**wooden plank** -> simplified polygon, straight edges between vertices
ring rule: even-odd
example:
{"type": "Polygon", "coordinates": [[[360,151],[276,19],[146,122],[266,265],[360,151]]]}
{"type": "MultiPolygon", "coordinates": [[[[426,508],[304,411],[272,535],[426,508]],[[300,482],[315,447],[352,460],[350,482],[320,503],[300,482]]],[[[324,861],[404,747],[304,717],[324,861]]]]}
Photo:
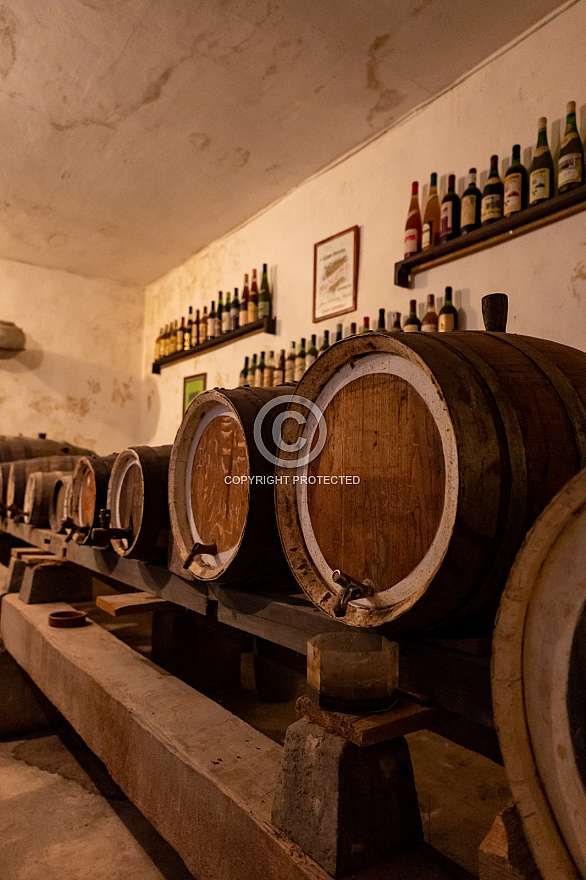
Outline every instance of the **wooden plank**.
{"type": "Polygon", "coordinates": [[[108,595],[101,595],[96,597],[96,605],[100,608],[113,616],[119,616],[143,612],[163,611],[176,610],[177,606],[173,603],[156,597],[148,592],[137,592],[108,595]]]}
{"type": "MultiPolygon", "coordinates": [[[[95,624],[71,631],[49,628],[48,612],[70,609],[63,603],[25,607],[16,596],[5,596],[2,605],[1,631],[7,650],[30,675],[104,763],[116,782],[181,856],[190,871],[202,880],[257,880],[258,876],[283,880],[331,880],[329,875],[270,824],[270,812],[281,761],[282,748],[206,697],[145,661],[127,646],[95,624]]],[[[416,880],[447,880],[454,875],[437,866],[432,853],[425,848],[399,855],[368,869],[348,876],[348,880],[402,880],[406,875],[416,880]]]]}
{"type": "Polygon", "coordinates": [[[496,817],[494,822],[479,849],[479,880],[541,880],[541,876],[535,864],[522,829],[521,822],[514,806],[510,806],[496,817]]]}
{"type": "Polygon", "coordinates": [[[396,705],[388,711],[370,715],[361,716],[335,712],[320,708],[308,696],[300,696],[297,701],[296,708],[298,713],[319,724],[327,731],[338,735],[359,746],[368,746],[405,735],[421,729],[429,729],[442,712],[435,707],[420,706],[405,698],[400,696],[396,705]]]}
{"type": "Polygon", "coordinates": [[[152,373],[159,374],[162,367],[197,356],[209,350],[222,347],[237,339],[261,333],[276,334],[276,321],[274,317],[260,319],[253,323],[245,325],[227,333],[199,344],[188,350],[174,353],[163,358],[152,364],[152,373]]]}
{"type": "Polygon", "coordinates": [[[11,556],[16,559],[23,559],[23,557],[30,557],[42,555],[46,553],[46,550],[42,548],[32,547],[13,547],[11,551],[11,556]]]}

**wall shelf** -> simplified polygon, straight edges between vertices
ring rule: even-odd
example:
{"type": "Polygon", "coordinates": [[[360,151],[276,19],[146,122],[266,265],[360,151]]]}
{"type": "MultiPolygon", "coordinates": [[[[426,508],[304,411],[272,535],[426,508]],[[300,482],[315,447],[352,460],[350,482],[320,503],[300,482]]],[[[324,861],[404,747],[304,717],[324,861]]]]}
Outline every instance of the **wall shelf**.
{"type": "Polygon", "coordinates": [[[236,340],[263,332],[275,335],[276,331],[276,317],[268,317],[244,326],[204,342],[187,350],[173,353],[152,364],[152,373],[160,374],[161,368],[179,362],[225,345],[236,340]]]}
{"type": "Polygon", "coordinates": [[[437,266],[486,249],[567,217],[586,209],[586,183],[566,193],[554,197],[542,203],[529,207],[523,211],[480,228],[396,263],[395,268],[395,285],[410,289],[412,276],[437,266]]]}

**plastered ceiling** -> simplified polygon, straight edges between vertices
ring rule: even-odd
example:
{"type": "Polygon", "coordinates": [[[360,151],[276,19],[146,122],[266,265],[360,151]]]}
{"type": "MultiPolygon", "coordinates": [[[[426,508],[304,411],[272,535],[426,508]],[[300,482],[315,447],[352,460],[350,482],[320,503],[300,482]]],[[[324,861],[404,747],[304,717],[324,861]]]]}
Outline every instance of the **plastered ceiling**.
{"type": "Polygon", "coordinates": [[[16,0],[0,4],[0,257],[138,284],[154,280],[289,191],[293,187],[438,92],[561,4],[555,0],[308,0],[16,0]]]}

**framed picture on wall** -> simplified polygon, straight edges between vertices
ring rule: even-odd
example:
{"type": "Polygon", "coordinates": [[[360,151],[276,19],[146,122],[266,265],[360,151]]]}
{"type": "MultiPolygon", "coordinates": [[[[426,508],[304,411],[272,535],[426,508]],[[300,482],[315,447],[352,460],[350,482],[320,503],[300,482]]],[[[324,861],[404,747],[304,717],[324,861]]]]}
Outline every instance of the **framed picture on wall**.
{"type": "Polygon", "coordinates": [[[183,395],[183,399],[182,418],[185,413],[192,402],[201,393],[206,390],[206,386],[207,374],[203,373],[184,378],[183,395]]]}
{"type": "Polygon", "coordinates": [[[314,252],[313,323],[335,317],[356,310],[357,306],[358,259],[359,251],[359,226],[354,226],[315,244],[314,252]]]}

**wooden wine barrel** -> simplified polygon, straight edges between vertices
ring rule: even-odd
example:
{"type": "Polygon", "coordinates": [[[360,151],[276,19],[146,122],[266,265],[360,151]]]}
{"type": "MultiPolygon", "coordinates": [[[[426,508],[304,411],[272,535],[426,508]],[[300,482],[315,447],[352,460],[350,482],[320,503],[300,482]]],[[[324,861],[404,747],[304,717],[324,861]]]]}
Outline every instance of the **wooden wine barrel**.
{"type": "Polygon", "coordinates": [[[0,462],[0,516],[6,516],[6,496],[9,472],[11,462],[0,462]]]}
{"type": "Polygon", "coordinates": [[[58,478],[55,484],[49,510],[49,523],[50,527],[54,532],[62,534],[66,532],[66,527],[69,517],[69,500],[71,496],[72,482],[72,473],[62,473],[58,478]]]}
{"type": "Polygon", "coordinates": [[[279,399],[292,393],[293,385],[265,389],[246,387],[229,390],[213,390],[202,393],[190,406],[178,431],[171,455],[169,474],[169,508],[173,535],[183,562],[198,580],[222,583],[253,583],[286,569],[277,531],[274,508],[274,464],[261,454],[254,437],[254,421],[264,405],[275,403],[262,420],[261,437],[268,451],[275,453],[275,444],[271,433],[275,418],[286,410],[286,403],[279,399]],[[204,548],[194,555],[194,545],[204,548]]]}
{"type": "Polygon", "coordinates": [[[34,472],[40,472],[45,473],[58,470],[62,472],[69,472],[73,470],[80,458],[79,456],[56,455],[52,456],[11,462],[9,469],[6,493],[6,506],[8,515],[14,518],[20,518],[23,513],[25,491],[29,475],[34,472]]]}
{"type": "Polygon", "coordinates": [[[57,482],[62,480],[63,472],[52,471],[50,472],[33,472],[29,474],[26,485],[23,506],[23,522],[42,528],[49,526],[49,512],[57,482]]]}
{"type": "MultiPolygon", "coordinates": [[[[352,626],[392,625],[392,629],[479,633],[489,628],[514,557],[529,526],[559,488],[586,463],[586,353],[544,340],[502,333],[456,332],[439,334],[370,333],[339,342],[318,359],[298,385],[297,394],[316,403],[328,433],[320,452],[318,422],[313,416],[304,425],[287,418],[282,432],[285,442],[308,441],[302,452],[282,453],[287,464],[295,465],[309,448],[317,457],[297,470],[277,467],[277,476],[297,475],[275,487],[280,536],[292,570],[306,594],[320,609],[352,626]]],[[[290,407],[307,417],[304,406],[290,407]]]]}
{"type": "Polygon", "coordinates": [[[109,477],[116,458],[118,454],[112,454],[108,456],[91,458],[87,457],[80,458],[73,472],[68,514],[70,519],[73,523],[73,537],[78,544],[91,543],[91,532],[92,528],[99,526],[99,511],[107,507],[107,494],[109,477]]]}
{"type": "Polygon", "coordinates": [[[517,556],[501,600],[493,640],[492,684],[495,719],[504,764],[524,828],[543,880],[578,880],[586,877],[586,469],[582,470],[558,493],[535,522],[517,556]]]}
{"type": "Polygon", "coordinates": [[[113,528],[130,529],[129,538],[112,539],[111,544],[118,555],[149,561],[166,556],[168,545],[170,526],[167,498],[168,472],[172,445],[152,448],[143,446],[129,448],[119,453],[111,472],[107,492],[107,506],[111,512],[111,524],[113,528]]]}
{"type": "Polygon", "coordinates": [[[94,455],[95,453],[91,450],[77,446],[66,441],[60,441],[50,440],[43,437],[31,438],[16,436],[4,436],[0,437],[0,462],[4,462],[59,455],[94,455]]]}

